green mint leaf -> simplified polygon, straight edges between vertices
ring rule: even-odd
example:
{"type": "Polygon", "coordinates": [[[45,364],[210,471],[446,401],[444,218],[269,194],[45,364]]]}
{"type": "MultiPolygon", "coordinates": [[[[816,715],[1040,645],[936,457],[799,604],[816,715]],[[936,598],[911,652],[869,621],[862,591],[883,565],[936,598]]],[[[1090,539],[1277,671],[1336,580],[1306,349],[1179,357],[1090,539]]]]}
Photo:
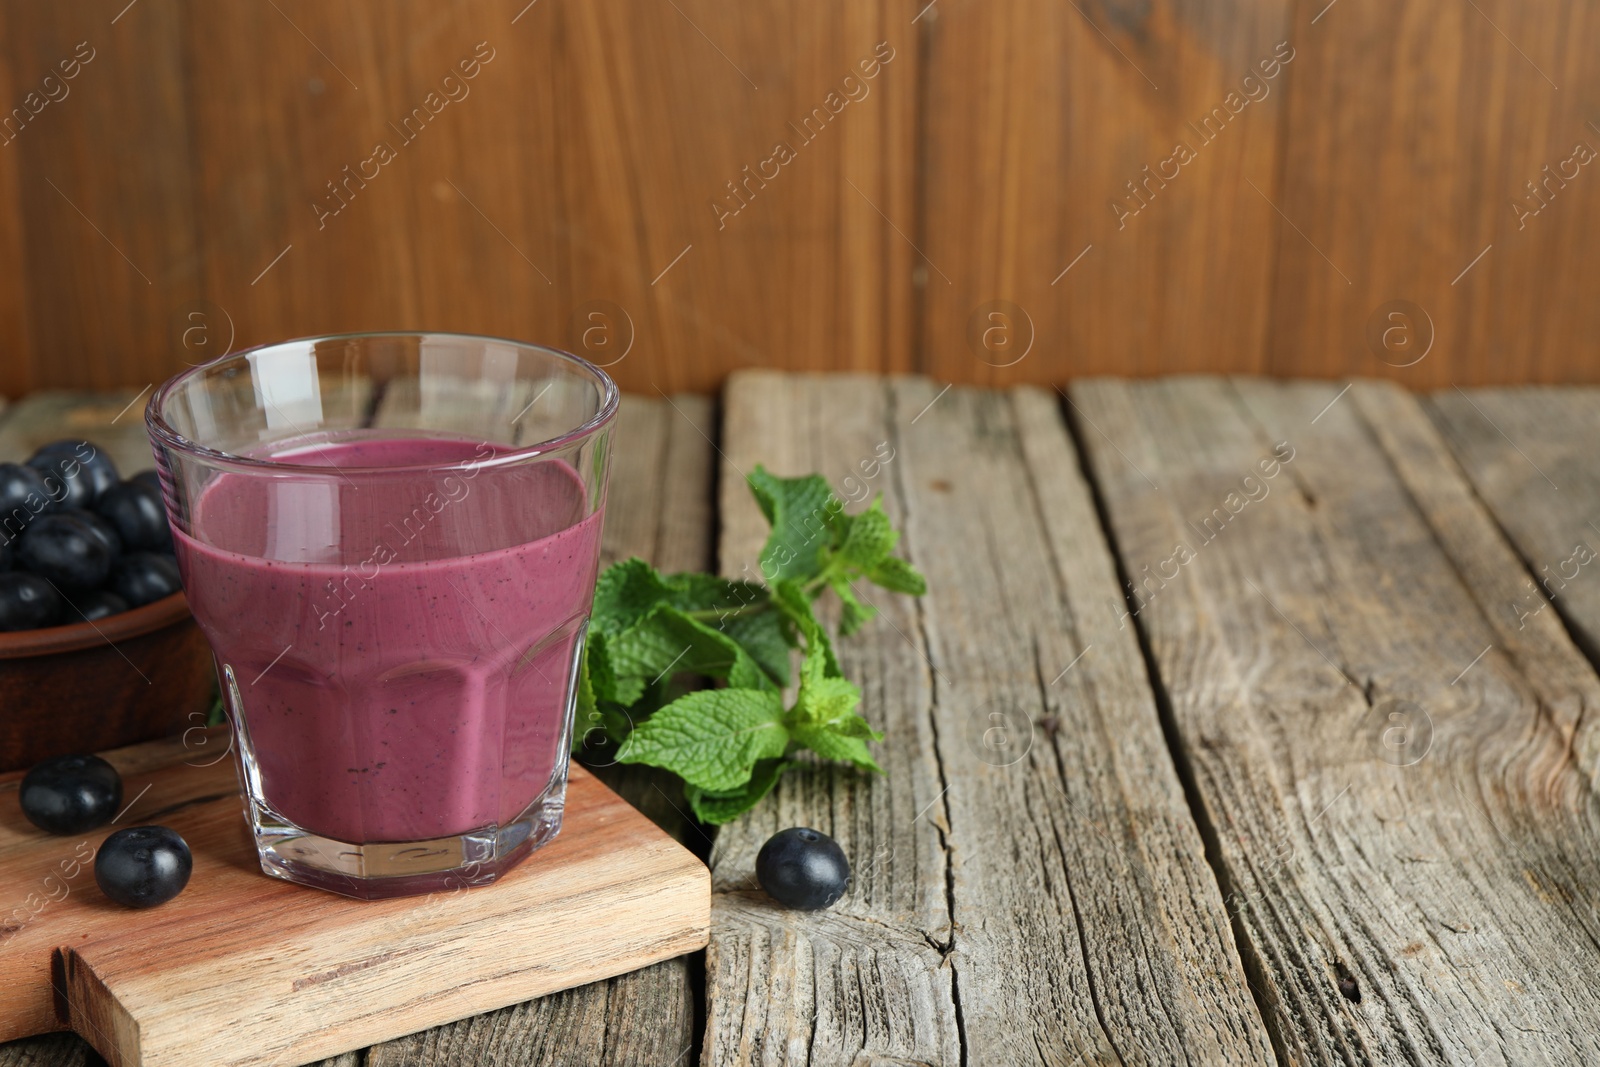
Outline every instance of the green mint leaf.
{"type": "Polygon", "coordinates": [[[670,576],[665,581],[671,591],[671,604],[713,629],[726,634],[742,645],[751,658],[779,685],[789,684],[790,650],[797,643],[790,627],[778,612],[771,610],[770,593],[765,587],[755,583],[724,579],[708,574],[684,573],[670,576]]]}
{"type": "Polygon", "coordinates": [[[842,607],[840,618],[840,635],[847,637],[852,635],[877,614],[876,608],[862,603],[857,597],[848,579],[840,577],[829,584],[840,600],[842,607]]]}
{"type": "Polygon", "coordinates": [[[789,685],[791,650],[797,642],[794,629],[785,616],[775,610],[766,610],[753,614],[732,616],[712,624],[741,645],[749,655],[779,686],[789,685]]]}
{"type": "Polygon", "coordinates": [[[873,770],[881,770],[865,748],[865,741],[882,739],[857,712],[861,697],[860,690],[845,678],[827,675],[823,645],[809,644],[802,670],[802,679],[795,705],[785,717],[795,742],[816,752],[825,759],[847,762],[873,770]]]}
{"type": "Polygon", "coordinates": [[[793,740],[810,749],[826,760],[851,763],[864,769],[882,773],[882,769],[872,757],[861,737],[842,735],[822,726],[804,725],[793,728],[793,740]]]}
{"type": "Polygon", "coordinates": [[[616,702],[625,706],[632,706],[636,704],[644,697],[645,691],[651,679],[648,677],[632,675],[624,675],[616,678],[614,685],[616,696],[616,702]]]}
{"type": "Polygon", "coordinates": [[[785,770],[792,765],[792,761],[781,759],[758,760],[748,782],[740,789],[728,792],[710,793],[686,783],[684,793],[696,817],[702,822],[712,825],[723,825],[734,820],[760,802],[772,789],[785,770]]]}
{"type": "Polygon", "coordinates": [[[655,606],[648,615],[607,643],[621,703],[632,703],[642,695],[645,686],[652,685],[671,674],[694,673],[727,680],[735,688],[774,689],[774,683],[735,639],[664,603],[655,606]]]}
{"type": "Polygon", "coordinates": [[[584,748],[586,738],[592,740],[595,729],[602,730],[610,740],[620,743],[631,729],[629,716],[617,709],[617,681],[613,672],[604,634],[592,629],[587,635],[579,670],[572,744],[574,754],[584,748]]]}
{"type": "Polygon", "coordinates": [[[844,511],[842,503],[839,509],[830,513],[828,520],[829,528],[833,535],[831,547],[837,549],[847,541],[850,531],[854,524],[856,516],[850,514],[844,511]]]}
{"type": "Polygon", "coordinates": [[[760,556],[761,573],[770,581],[786,578],[811,578],[821,572],[824,553],[834,543],[831,525],[833,515],[844,507],[822,476],[814,474],[803,478],[778,478],[758,465],[746,479],[772,530],[760,556]]]}
{"type": "Polygon", "coordinates": [[[609,637],[618,635],[644,618],[656,605],[671,596],[672,590],[658,572],[646,562],[635,557],[614,564],[602,573],[597,581],[590,626],[609,637]]]}
{"type": "Polygon", "coordinates": [[[891,556],[883,559],[867,572],[866,576],[869,581],[892,592],[920,596],[926,593],[926,580],[909,563],[901,559],[891,556]]]}
{"type": "Polygon", "coordinates": [[[585,737],[601,723],[601,715],[594,695],[588,663],[588,652],[586,648],[579,672],[570,750],[574,753],[581,751],[584,746],[585,737]]]}
{"type": "Polygon", "coordinates": [[[772,589],[773,603],[800,632],[805,641],[806,657],[802,668],[803,672],[814,663],[822,674],[829,677],[843,677],[828,634],[815,617],[811,600],[797,580],[785,579],[777,582],[772,589]]]}
{"type": "Polygon", "coordinates": [[[694,787],[713,793],[730,793],[747,785],[757,762],[783,756],[790,738],[783,722],[782,696],[775,690],[731,689],[700,690],[686,695],[659,709],[646,721],[636,726],[617,754],[618,763],[644,763],[674,772],[694,787]]]}
{"type": "Polygon", "coordinates": [[[627,712],[614,706],[601,705],[602,728],[612,742],[619,745],[624,742],[631,733],[634,725],[632,718],[627,712]]]}
{"type": "Polygon", "coordinates": [[[761,584],[727,579],[704,573],[684,572],[668,576],[663,580],[668,592],[667,601],[682,611],[694,613],[731,613],[738,610],[757,608],[768,600],[767,590],[761,584]]]}
{"type": "Polygon", "coordinates": [[[854,714],[862,698],[859,689],[845,678],[827,677],[803,671],[803,680],[790,721],[831,727],[835,722],[841,721],[854,714]]]}
{"type": "Polygon", "coordinates": [[[867,740],[879,741],[883,740],[883,734],[873,729],[866,719],[858,714],[852,714],[840,719],[836,720],[827,724],[832,732],[840,736],[857,738],[867,740]]]}
{"type": "Polygon", "coordinates": [[[605,635],[600,632],[591,630],[586,639],[583,660],[583,665],[586,678],[591,687],[595,701],[617,701],[616,688],[616,678],[605,635]]]}
{"type": "Polygon", "coordinates": [[[580,718],[574,724],[572,754],[577,755],[606,741],[618,745],[624,742],[631,733],[633,725],[631,717],[615,705],[601,705],[591,716],[580,718]]]}
{"type": "Polygon", "coordinates": [[[868,571],[888,556],[898,542],[900,534],[892,528],[888,515],[883,511],[881,494],[867,510],[856,515],[838,552],[838,557],[844,564],[868,571]]]}
{"type": "Polygon", "coordinates": [[[781,478],[758,466],[746,480],[772,530],[761,553],[762,576],[772,587],[697,573],[663,575],[639,558],[622,561],[600,575],[576,692],[575,751],[601,734],[617,745],[617,761],[661,767],[683,778],[685,797],[697,817],[713,825],[730,822],[761,801],[792,762],[791,749],[809,748],[820,758],[880,771],[866,745],[882,738],[859,713],[861,691],[843,677],[830,634],[817,618],[813,600],[831,587],[841,602],[839,636],[852,635],[877,613],[857,592],[861,578],[894,592],[922,595],[927,583],[910,564],[891,555],[900,539],[883,509],[881,495],[864,511],[851,516],[823,477],[781,478]],[[724,679],[728,687],[682,694],[681,674],[724,679]],[[794,648],[802,648],[798,695],[786,711],[780,689],[791,683],[794,648]]]}

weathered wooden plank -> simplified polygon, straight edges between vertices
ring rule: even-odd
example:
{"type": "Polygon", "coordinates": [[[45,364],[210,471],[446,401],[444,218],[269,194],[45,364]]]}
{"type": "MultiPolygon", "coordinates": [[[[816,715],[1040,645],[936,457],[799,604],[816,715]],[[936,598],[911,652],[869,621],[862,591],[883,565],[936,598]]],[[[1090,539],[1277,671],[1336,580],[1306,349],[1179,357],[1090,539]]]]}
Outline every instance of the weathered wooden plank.
{"type": "Polygon", "coordinates": [[[1592,661],[1600,662],[1600,568],[1592,568],[1600,535],[1600,389],[1570,386],[1439,391],[1428,403],[1466,474],[1533,573],[1503,607],[1510,622],[1518,626],[1552,602],[1592,661]]]}
{"type": "MultiPolygon", "coordinates": [[[[946,895],[950,861],[942,843],[944,785],[927,712],[934,684],[920,639],[915,607],[897,597],[876,598],[884,611],[885,618],[839,650],[845,671],[864,687],[864,713],[892,739],[875,753],[889,775],[880,783],[843,769],[792,770],[771,796],[745,818],[720,830],[712,855],[714,936],[707,957],[707,1015],[702,1067],[752,1063],[851,1063],[855,1057],[954,1065],[960,1057],[952,972],[944,953],[952,929],[946,895]],[[792,825],[810,825],[835,837],[851,859],[854,877],[847,896],[821,917],[778,911],[756,887],[753,875],[755,853],[771,833],[792,825]],[[897,629],[915,637],[885,641],[897,629]]],[[[787,377],[746,373],[733,378],[725,392],[719,564],[723,573],[760,575],[756,560],[766,530],[743,479],[758,461],[781,475],[823,471],[845,499],[856,497],[842,479],[889,493],[886,505],[898,522],[905,515],[902,500],[892,489],[894,455],[885,389],[878,379],[787,377]],[[885,454],[891,461],[870,480],[858,466],[885,454]]]]}
{"type": "Polygon", "coordinates": [[[7,1067],[86,1067],[103,1062],[82,1039],[71,1033],[59,1033],[27,1038],[0,1046],[0,1065],[7,1067]]]}
{"type": "Polygon", "coordinates": [[[1299,54],[1290,68],[1276,171],[1281,176],[1272,199],[1282,214],[1276,237],[1266,373],[1323,377],[1355,373],[1391,378],[1415,390],[1459,383],[1600,380],[1591,342],[1600,326],[1600,308],[1585,282],[1600,268],[1600,201],[1581,187],[1582,160],[1593,160],[1600,69],[1586,59],[1600,49],[1600,22],[1593,9],[1565,1],[1415,0],[1401,9],[1322,1],[1297,4],[1288,36],[1299,54]]]}
{"type": "MultiPolygon", "coordinates": [[[[838,367],[902,368],[911,362],[912,249],[877,213],[912,233],[916,200],[917,6],[912,0],[770,8],[689,1],[592,6],[464,0],[445,9],[425,0],[398,3],[179,8],[185,57],[100,86],[110,107],[141,120],[174,93],[179,128],[192,130],[192,195],[180,207],[150,196],[151,224],[205,233],[202,292],[238,322],[241,346],[288,336],[412,322],[548,341],[594,357],[631,389],[713,389],[730,367],[771,362],[801,367],[825,353],[838,367]],[[872,57],[880,41],[893,61],[882,66],[872,57]]],[[[149,344],[132,350],[102,330],[61,355],[66,371],[38,360],[33,385],[61,380],[104,352],[120,352],[128,373],[157,377],[177,368],[169,352],[149,344]]],[[[93,154],[91,129],[68,130],[37,165],[56,176],[93,154]]],[[[51,318],[77,318],[88,292],[65,284],[46,291],[51,318]]],[[[34,50],[16,48],[20,78],[37,79],[34,50]]]]}
{"type": "MultiPolygon", "coordinates": [[[[0,302],[0,334],[8,343],[0,376],[8,391],[23,392],[43,387],[142,388],[180,370],[188,358],[179,338],[203,288],[201,223],[195,212],[199,168],[185,99],[190,62],[183,4],[144,4],[136,16],[115,0],[8,9],[0,42],[12,75],[3,107],[11,120],[18,104],[41,110],[19,131],[14,120],[0,134],[14,179],[0,178],[8,216],[0,242],[8,293],[0,302]]],[[[216,224],[213,233],[235,229],[244,215],[216,224]]]]}
{"type": "Polygon", "coordinates": [[[89,440],[108,454],[124,476],[153,467],[155,463],[143,417],[150,390],[137,397],[135,388],[111,392],[47,391],[32,394],[12,405],[0,425],[0,461],[20,462],[41,445],[64,437],[77,437],[89,440]]]}
{"type": "MultiPolygon", "coordinates": [[[[533,1066],[581,1064],[602,1067],[658,1067],[685,1058],[694,1041],[693,960],[681,957],[638,971],[376,1046],[366,1052],[367,1067],[466,1067],[488,1062],[533,1066]]],[[[713,451],[710,439],[701,433],[712,421],[712,401],[702,397],[648,398],[626,396],[619,411],[602,551],[604,564],[636,554],[668,570],[706,569],[711,555],[713,451]]],[[[699,829],[682,814],[675,785],[646,768],[597,768],[604,781],[669,832],[695,847],[706,844],[699,829]]]]}
{"type": "MultiPolygon", "coordinates": [[[[73,1033],[59,1033],[27,1038],[0,1046],[0,1067],[103,1067],[105,1062],[87,1043],[73,1033]]],[[[309,1067],[362,1067],[365,1053],[352,1052],[317,1062],[309,1067]]]]}
{"type": "MultiPolygon", "coordinates": [[[[28,250],[23,226],[19,224],[0,225],[0,275],[15,280],[10,284],[0,287],[0,351],[7,353],[0,361],[0,393],[16,398],[33,387],[32,332],[31,313],[34,309],[26,285],[20,283],[28,271],[28,250]]],[[[8,219],[23,219],[21,168],[18,151],[0,151],[0,210],[8,219]]],[[[17,88],[28,75],[18,73],[12,47],[0,47],[0,91],[8,102],[18,100],[17,88]]],[[[12,12],[0,4],[0,40],[9,44],[17,39],[12,12]]],[[[8,148],[11,135],[0,116],[0,148],[8,148]]]]}
{"type": "MultiPolygon", "coordinates": [[[[20,461],[41,445],[60,438],[85,438],[110,455],[123,477],[154,467],[155,461],[145,422],[145,412],[155,387],[106,391],[49,390],[33,393],[12,405],[0,422],[0,461],[20,461]]],[[[327,425],[342,427],[362,425],[371,405],[372,383],[364,377],[329,374],[323,378],[314,410],[327,425]]]]}
{"type": "Polygon", "coordinates": [[[424,380],[403,377],[387,383],[374,414],[373,425],[382,428],[424,428],[486,437],[498,441],[514,441],[527,418],[530,401],[536,399],[532,381],[519,380],[502,383],[484,379],[462,379],[430,376],[424,380]]]}
{"type": "Polygon", "coordinates": [[[1394,387],[1358,382],[1342,400],[1338,384],[1177,379],[1146,385],[1101,380],[1074,388],[1085,442],[1127,574],[1139,583],[1126,609],[1147,639],[1170,706],[1177,753],[1191,781],[1264,1013],[1284,1062],[1507,1064],[1586,1061],[1600,1055],[1594,970],[1600,962],[1600,926],[1592,912],[1599,807],[1592,792],[1596,741],[1583,713],[1600,701],[1600,685],[1551,617],[1519,632],[1502,601],[1526,576],[1463,480],[1415,400],[1394,387]],[[1290,460],[1258,466],[1282,440],[1290,460]]]}
{"type": "Polygon", "coordinates": [[[1232,0],[1224,5],[1012,0],[1006,4],[960,3],[918,4],[926,48],[922,135],[924,215],[917,241],[929,258],[919,308],[925,369],[942,380],[996,384],[1057,381],[1087,373],[1151,374],[1187,370],[1257,371],[1265,365],[1272,304],[1274,253],[1283,224],[1276,212],[1290,83],[1299,76],[1290,27],[1295,5],[1287,0],[1232,0]]]}
{"type": "Polygon", "coordinates": [[[753,570],[764,526],[740,479],[757,461],[784,475],[821,470],[847,500],[877,491],[906,533],[901,549],[928,576],[931,593],[920,602],[866,591],[884,615],[842,647],[844,667],[864,688],[864,712],[889,738],[876,748],[888,776],[878,779],[830,768],[790,774],[766,803],[721,833],[713,850],[714,931],[708,954],[706,1064],[914,1062],[918,1063],[1271,1062],[1272,1053],[1234,948],[1223,902],[1170,761],[1134,634],[1107,607],[1117,594],[1112,563],[1052,395],[939,389],[927,381],[747,374],[732,379],[725,406],[721,568],[730,576],[753,570]],[[832,833],[852,858],[856,875],[846,898],[822,915],[782,911],[752,886],[753,856],[771,832],[800,823],[832,833]]]}

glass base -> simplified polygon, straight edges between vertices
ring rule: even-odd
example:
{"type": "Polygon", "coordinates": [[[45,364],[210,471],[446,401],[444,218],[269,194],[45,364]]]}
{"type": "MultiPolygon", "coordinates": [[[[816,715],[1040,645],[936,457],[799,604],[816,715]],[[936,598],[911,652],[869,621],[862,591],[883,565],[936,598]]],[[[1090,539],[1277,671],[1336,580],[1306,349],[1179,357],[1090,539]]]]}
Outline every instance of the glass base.
{"type": "Polygon", "coordinates": [[[263,871],[269,876],[359,899],[372,900],[463,889],[492,883],[560,832],[564,810],[566,780],[562,773],[548,790],[510,823],[423,841],[364,843],[341,842],[300,828],[259,802],[250,800],[248,813],[263,871]]]}

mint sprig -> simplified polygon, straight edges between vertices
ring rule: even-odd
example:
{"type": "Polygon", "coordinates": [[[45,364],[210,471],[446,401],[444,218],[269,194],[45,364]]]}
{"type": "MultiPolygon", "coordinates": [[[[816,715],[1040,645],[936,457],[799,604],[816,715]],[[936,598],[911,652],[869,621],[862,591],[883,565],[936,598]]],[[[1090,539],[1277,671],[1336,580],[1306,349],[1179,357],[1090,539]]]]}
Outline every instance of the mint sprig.
{"type": "Polygon", "coordinates": [[[922,595],[926,583],[909,563],[891,555],[899,539],[878,499],[864,512],[849,516],[823,477],[779,478],[758,466],[746,480],[772,530],[759,558],[768,585],[695,573],[663,575],[638,558],[618,562],[600,575],[579,682],[574,753],[600,738],[616,747],[616,762],[656,766],[678,775],[695,816],[710,825],[730,822],[762,800],[804,749],[819,758],[882,773],[866,744],[883,738],[859,712],[861,690],[842,676],[830,635],[815,615],[814,601],[831,589],[841,602],[839,636],[852,635],[876,613],[855,594],[854,584],[864,580],[895,592],[922,595]],[[784,703],[795,650],[800,652],[799,682],[792,704],[784,703]],[[716,679],[719,688],[692,689],[694,678],[716,679]]]}

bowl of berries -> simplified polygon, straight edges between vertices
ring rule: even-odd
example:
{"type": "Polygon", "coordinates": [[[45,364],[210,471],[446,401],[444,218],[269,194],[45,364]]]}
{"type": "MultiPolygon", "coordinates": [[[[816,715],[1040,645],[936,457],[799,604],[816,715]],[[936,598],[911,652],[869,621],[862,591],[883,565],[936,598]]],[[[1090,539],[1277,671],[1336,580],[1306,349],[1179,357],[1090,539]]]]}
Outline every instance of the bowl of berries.
{"type": "Polygon", "coordinates": [[[64,440],[45,445],[23,462],[0,462],[0,709],[0,772],[25,767],[55,755],[117,747],[204,723],[214,688],[209,647],[191,616],[182,589],[156,471],[144,471],[124,480],[107,454],[88,441],[64,440]]]}

